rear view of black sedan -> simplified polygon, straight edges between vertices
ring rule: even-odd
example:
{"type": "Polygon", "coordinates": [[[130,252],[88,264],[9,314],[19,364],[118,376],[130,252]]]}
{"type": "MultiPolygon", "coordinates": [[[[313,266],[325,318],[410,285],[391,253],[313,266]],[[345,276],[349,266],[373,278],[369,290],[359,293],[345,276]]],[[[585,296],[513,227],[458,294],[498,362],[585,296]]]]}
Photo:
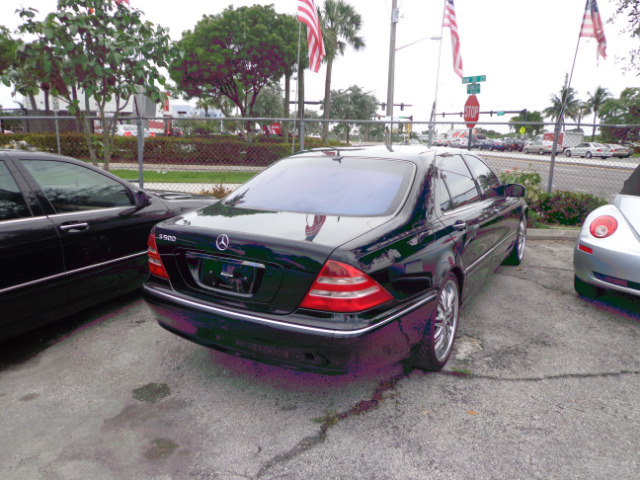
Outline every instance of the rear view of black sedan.
{"type": "Polygon", "coordinates": [[[211,197],[176,193],[150,194],[98,168],[72,158],[44,153],[18,150],[0,150],[0,313],[0,340],[9,338],[128,292],[139,289],[148,275],[146,245],[150,229],[159,221],[214,202],[211,197]]]}
{"type": "Polygon", "coordinates": [[[162,327],[176,334],[212,348],[279,365],[331,373],[350,371],[409,358],[415,366],[436,371],[447,363],[456,336],[460,306],[504,260],[518,265],[524,253],[526,233],[526,207],[522,185],[501,185],[496,175],[479,157],[459,149],[408,147],[375,147],[304,151],[279,161],[223,199],[220,203],[159,223],[148,238],[150,275],[142,293],[162,327]]]}

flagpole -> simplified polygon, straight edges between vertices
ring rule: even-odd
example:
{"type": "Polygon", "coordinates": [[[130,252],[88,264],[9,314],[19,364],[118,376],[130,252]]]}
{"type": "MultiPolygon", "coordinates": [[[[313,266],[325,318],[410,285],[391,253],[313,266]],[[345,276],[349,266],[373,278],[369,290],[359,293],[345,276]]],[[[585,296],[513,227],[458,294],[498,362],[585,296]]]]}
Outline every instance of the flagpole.
{"type": "MultiPolygon", "coordinates": [[[[299,86],[301,70],[300,65],[301,37],[301,31],[302,25],[299,21],[298,49],[297,56],[297,70],[298,72],[296,84],[296,89],[295,102],[296,108],[294,111],[294,118],[292,136],[292,155],[295,151],[295,130],[299,107],[299,86]]],[[[300,129],[297,130],[300,132],[300,129]]],[[[301,148],[302,150],[302,143],[301,148]]]]}
{"type": "MultiPolygon", "coordinates": [[[[561,124],[564,124],[563,118],[569,91],[573,75],[579,47],[580,43],[581,35],[579,34],[571,70],[568,80],[565,77],[565,85],[564,92],[561,92],[561,107],[556,123],[554,131],[554,135],[551,152],[550,167],[547,192],[551,193],[556,154],[561,124]]],[[[582,22],[581,24],[581,31],[582,29],[582,22]]]]}
{"type": "Polygon", "coordinates": [[[435,126],[435,121],[437,100],[439,81],[439,76],[441,61],[441,55],[442,43],[444,18],[445,0],[443,0],[441,25],[439,46],[436,81],[434,98],[430,120],[429,134],[428,141],[428,147],[432,147],[433,133],[435,126]]]}

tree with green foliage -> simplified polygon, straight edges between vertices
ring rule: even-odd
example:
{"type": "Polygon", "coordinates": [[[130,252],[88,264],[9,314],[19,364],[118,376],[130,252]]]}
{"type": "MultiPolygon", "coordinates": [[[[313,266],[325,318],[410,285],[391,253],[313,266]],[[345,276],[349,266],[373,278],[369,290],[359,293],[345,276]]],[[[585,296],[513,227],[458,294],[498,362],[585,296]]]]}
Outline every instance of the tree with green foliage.
{"type": "Polygon", "coordinates": [[[640,116],[640,88],[626,88],[622,92],[619,99],[609,98],[605,100],[599,110],[599,114],[602,122],[609,125],[626,125],[619,127],[600,127],[601,133],[604,141],[613,142],[637,142],[640,138],[640,127],[634,126],[639,124],[640,116]]]}
{"type": "Polygon", "coordinates": [[[615,0],[616,10],[613,16],[613,20],[626,16],[627,22],[622,32],[630,35],[635,42],[636,47],[629,51],[629,58],[622,58],[621,62],[626,70],[634,73],[637,75],[640,71],[640,45],[640,29],[640,3],[636,0],[615,0]]]}
{"type": "MultiPolygon", "coordinates": [[[[354,85],[344,90],[335,90],[331,92],[331,109],[330,114],[332,119],[355,120],[372,120],[376,113],[378,102],[375,96],[368,92],[364,92],[360,87],[354,85]]],[[[349,137],[353,124],[345,122],[340,122],[334,128],[334,132],[339,135],[346,134],[346,142],[349,143],[349,137]]]]}
{"type": "Polygon", "coordinates": [[[525,110],[516,116],[511,118],[509,121],[510,126],[517,134],[523,126],[525,129],[525,134],[534,136],[542,132],[544,128],[542,114],[536,111],[531,112],[525,110]]]}
{"type": "MultiPolygon", "coordinates": [[[[290,102],[291,80],[296,71],[301,78],[305,69],[309,64],[307,55],[300,55],[298,65],[298,53],[299,23],[296,17],[289,15],[281,15],[277,17],[278,23],[277,30],[279,35],[283,42],[283,48],[282,53],[284,61],[284,85],[283,108],[283,114],[279,115],[286,119],[290,117],[290,102]]],[[[285,122],[282,129],[284,138],[289,139],[290,126],[289,122],[285,122]]],[[[306,44],[299,47],[306,48],[306,44]]],[[[304,36],[306,43],[306,36],[304,36]]]]}
{"type": "Polygon", "coordinates": [[[325,59],[327,66],[326,71],[324,105],[324,118],[322,138],[325,143],[328,136],[331,107],[331,82],[333,63],[338,55],[343,56],[348,45],[357,51],[365,47],[365,41],[358,34],[362,24],[361,17],[352,6],[342,0],[326,0],[324,7],[320,13],[320,18],[326,55],[325,59]]]}
{"type": "Polygon", "coordinates": [[[57,10],[47,15],[43,21],[35,21],[37,10],[25,7],[18,12],[24,22],[19,28],[19,32],[37,38],[28,48],[23,44],[18,48],[16,61],[20,68],[9,70],[2,79],[6,86],[12,85],[20,94],[34,94],[43,89],[64,102],[83,129],[92,161],[97,164],[97,146],[92,140],[87,104],[81,101],[81,93],[96,102],[104,133],[102,149],[104,168],[108,170],[113,147],[115,128],[121,114],[134,94],[143,94],[155,102],[159,102],[164,94],[165,79],[159,70],[167,67],[172,55],[170,38],[164,28],[143,20],[141,11],[110,0],[58,0],[57,10]],[[21,72],[27,72],[29,76],[23,77],[21,72]]]}
{"type": "Polygon", "coordinates": [[[5,27],[0,25],[0,75],[1,75],[12,66],[15,64],[15,56],[19,43],[18,41],[12,38],[9,30],[5,27]]]}
{"type": "Polygon", "coordinates": [[[261,90],[268,84],[281,78],[288,69],[292,72],[296,59],[290,55],[290,45],[283,40],[282,35],[285,23],[280,15],[276,13],[272,5],[267,6],[255,5],[250,7],[227,8],[221,14],[204,16],[196,25],[193,30],[186,31],[177,45],[183,54],[170,66],[170,74],[179,89],[185,94],[186,98],[214,98],[221,94],[230,99],[238,108],[242,117],[255,117],[255,105],[261,90]]]}
{"type": "Polygon", "coordinates": [[[561,90],[560,95],[552,94],[551,99],[552,103],[550,107],[546,108],[543,112],[545,116],[550,117],[552,121],[559,120],[563,123],[565,117],[575,120],[579,114],[579,108],[580,102],[577,96],[577,91],[571,87],[568,88],[564,87],[561,90]]]}
{"type": "Polygon", "coordinates": [[[595,140],[596,124],[598,113],[603,104],[607,99],[612,97],[611,93],[605,88],[599,86],[592,95],[589,91],[588,95],[589,97],[586,103],[590,112],[594,113],[593,119],[592,142],[595,140]]]}
{"type": "MultiPolygon", "coordinates": [[[[254,109],[254,113],[256,117],[269,118],[279,118],[283,117],[283,93],[279,83],[270,83],[261,90],[258,96],[254,109]]],[[[270,121],[268,122],[260,122],[261,127],[273,123],[270,121]]]]}

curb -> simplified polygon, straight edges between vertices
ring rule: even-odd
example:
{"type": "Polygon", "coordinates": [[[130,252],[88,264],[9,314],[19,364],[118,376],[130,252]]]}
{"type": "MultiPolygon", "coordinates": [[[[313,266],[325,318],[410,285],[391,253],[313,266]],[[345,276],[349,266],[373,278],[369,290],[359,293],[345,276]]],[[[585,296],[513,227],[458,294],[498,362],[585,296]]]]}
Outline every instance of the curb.
{"type": "Polygon", "coordinates": [[[562,240],[575,241],[578,237],[581,229],[559,229],[554,228],[550,229],[527,229],[527,240],[562,240]]]}

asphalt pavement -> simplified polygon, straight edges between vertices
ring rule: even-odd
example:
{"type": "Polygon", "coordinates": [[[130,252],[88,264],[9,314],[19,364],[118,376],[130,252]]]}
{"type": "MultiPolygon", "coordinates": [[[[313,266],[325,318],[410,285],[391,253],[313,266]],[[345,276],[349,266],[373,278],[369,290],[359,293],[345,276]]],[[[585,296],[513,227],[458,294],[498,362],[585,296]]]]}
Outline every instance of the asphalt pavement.
{"type": "Polygon", "coordinates": [[[572,479],[637,480],[640,476],[640,303],[637,298],[610,293],[594,301],[578,297],[573,289],[572,253],[577,229],[529,230],[524,262],[518,267],[500,266],[480,292],[461,309],[461,323],[451,360],[440,373],[426,373],[397,363],[375,371],[330,377],[269,366],[213,351],[162,330],[138,294],[124,297],[7,344],[0,349],[0,396],[4,408],[0,430],[0,477],[4,480],[248,480],[277,480],[572,479]]]}

